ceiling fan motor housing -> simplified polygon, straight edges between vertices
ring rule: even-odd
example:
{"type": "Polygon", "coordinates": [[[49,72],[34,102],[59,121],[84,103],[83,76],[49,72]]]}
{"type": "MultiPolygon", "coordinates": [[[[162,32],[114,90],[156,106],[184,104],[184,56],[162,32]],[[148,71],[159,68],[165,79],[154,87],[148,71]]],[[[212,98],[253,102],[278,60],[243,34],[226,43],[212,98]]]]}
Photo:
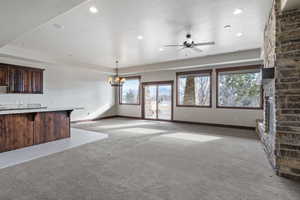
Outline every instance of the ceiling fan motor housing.
{"type": "MultiPolygon", "coordinates": [[[[192,48],[196,47],[201,46],[213,45],[216,43],[214,42],[206,42],[198,43],[193,41],[191,37],[191,34],[189,33],[187,34],[186,35],[186,40],[180,45],[166,45],[166,47],[183,47],[183,49],[186,48],[192,48]]],[[[197,50],[201,51],[200,49],[197,50]]],[[[194,48],[196,49],[198,48],[194,48]]]]}
{"type": "Polygon", "coordinates": [[[192,41],[191,43],[187,41],[186,40],[183,44],[186,48],[190,48],[194,46],[194,42],[192,41]]]}
{"type": "Polygon", "coordinates": [[[194,41],[191,40],[191,34],[188,33],[186,36],[187,40],[182,44],[187,48],[192,48],[194,45],[194,41]]]}

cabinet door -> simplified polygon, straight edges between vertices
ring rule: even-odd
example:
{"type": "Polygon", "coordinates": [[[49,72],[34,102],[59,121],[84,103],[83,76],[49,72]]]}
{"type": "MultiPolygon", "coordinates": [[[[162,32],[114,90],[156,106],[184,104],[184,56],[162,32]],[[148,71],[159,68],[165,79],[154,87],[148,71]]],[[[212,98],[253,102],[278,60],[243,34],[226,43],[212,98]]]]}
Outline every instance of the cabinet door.
{"type": "Polygon", "coordinates": [[[25,89],[24,86],[24,80],[23,82],[24,74],[24,70],[16,68],[9,68],[9,86],[8,91],[11,93],[23,93],[25,89]]]}
{"type": "Polygon", "coordinates": [[[29,69],[22,67],[9,67],[8,72],[8,92],[11,93],[35,93],[39,94],[43,93],[43,70],[39,70],[28,68],[29,69]]]}
{"type": "Polygon", "coordinates": [[[0,152],[8,151],[25,147],[34,145],[33,144],[33,122],[32,115],[30,114],[18,114],[14,115],[1,115],[0,118],[0,152]]]}
{"type": "Polygon", "coordinates": [[[0,152],[4,152],[6,149],[6,145],[7,141],[6,139],[7,131],[5,125],[5,117],[4,115],[0,115],[0,152]]]}
{"type": "Polygon", "coordinates": [[[22,79],[24,87],[24,88],[23,92],[26,93],[33,93],[32,84],[32,71],[28,70],[24,70],[23,73],[23,81],[22,79]]]}
{"type": "Polygon", "coordinates": [[[63,111],[59,112],[53,112],[37,113],[35,118],[34,129],[34,144],[39,144],[49,142],[56,140],[70,137],[70,117],[68,111],[63,111]]]}
{"type": "Polygon", "coordinates": [[[32,79],[31,83],[32,85],[32,93],[43,93],[43,71],[41,70],[37,70],[39,71],[32,71],[31,75],[32,79]]]}
{"type": "Polygon", "coordinates": [[[0,86],[7,86],[8,84],[8,80],[7,82],[8,78],[8,69],[9,68],[0,66],[0,86]]]}
{"type": "Polygon", "coordinates": [[[16,88],[15,83],[15,70],[11,68],[9,68],[8,73],[8,91],[9,93],[13,93],[15,90],[15,86],[16,88]]]}

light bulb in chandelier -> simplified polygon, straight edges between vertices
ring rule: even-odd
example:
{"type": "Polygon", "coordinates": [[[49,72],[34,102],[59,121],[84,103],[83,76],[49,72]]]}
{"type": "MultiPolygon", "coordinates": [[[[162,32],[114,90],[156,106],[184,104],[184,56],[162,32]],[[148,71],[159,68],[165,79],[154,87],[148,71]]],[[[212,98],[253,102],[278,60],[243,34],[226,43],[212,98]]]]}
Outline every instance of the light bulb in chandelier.
{"type": "Polygon", "coordinates": [[[114,76],[109,77],[108,81],[111,86],[114,87],[119,87],[123,85],[126,80],[125,78],[119,76],[118,73],[118,61],[116,61],[116,75],[114,76]]]}

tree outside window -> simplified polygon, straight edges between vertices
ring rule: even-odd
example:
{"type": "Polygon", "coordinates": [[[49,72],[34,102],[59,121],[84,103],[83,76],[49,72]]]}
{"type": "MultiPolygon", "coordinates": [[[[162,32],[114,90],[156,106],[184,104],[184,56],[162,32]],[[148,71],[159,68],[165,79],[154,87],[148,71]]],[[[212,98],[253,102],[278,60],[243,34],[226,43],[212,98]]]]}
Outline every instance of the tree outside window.
{"type": "Polygon", "coordinates": [[[206,107],[210,107],[211,105],[211,72],[203,71],[204,72],[198,71],[196,72],[190,72],[186,73],[182,72],[183,73],[178,73],[177,78],[178,87],[177,90],[178,97],[177,102],[178,100],[178,106],[191,106],[206,107]]]}
{"type": "Polygon", "coordinates": [[[120,104],[129,104],[138,105],[140,102],[140,78],[138,77],[133,78],[129,77],[130,78],[126,78],[126,80],[124,84],[120,88],[120,104]]]}
{"type": "Polygon", "coordinates": [[[261,97],[262,93],[261,78],[261,74],[259,70],[231,71],[218,72],[218,97],[217,101],[218,103],[218,107],[222,107],[253,108],[261,108],[262,102],[261,97]]]}

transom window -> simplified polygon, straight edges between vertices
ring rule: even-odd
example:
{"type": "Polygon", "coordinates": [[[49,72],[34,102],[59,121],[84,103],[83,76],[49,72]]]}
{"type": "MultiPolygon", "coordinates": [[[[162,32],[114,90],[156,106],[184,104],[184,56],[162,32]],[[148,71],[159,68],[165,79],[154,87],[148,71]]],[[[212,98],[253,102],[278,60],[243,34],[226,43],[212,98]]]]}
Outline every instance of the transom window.
{"type": "Polygon", "coordinates": [[[122,104],[135,105],[139,105],[140,103],[140,77],[127,77],[125,82],[124,83],[120,88],[120,94],[119,103],[122,104]]]}
{"type": "Polygon", "coordinates": [[[201,71],[181,72],[177,73],[177,106],[198,107],[211,107],[211,76],[212,70],[204,70],[206,71],[201,71]]]}
{"type": "Polygon", "coordinates": [[[261,72],[259,66],[246,67],[248,68],[243,67],[222,69],[217,69],[217,107],[224,108],[231,108],[262,109],[262,95],[261,72]]]}

